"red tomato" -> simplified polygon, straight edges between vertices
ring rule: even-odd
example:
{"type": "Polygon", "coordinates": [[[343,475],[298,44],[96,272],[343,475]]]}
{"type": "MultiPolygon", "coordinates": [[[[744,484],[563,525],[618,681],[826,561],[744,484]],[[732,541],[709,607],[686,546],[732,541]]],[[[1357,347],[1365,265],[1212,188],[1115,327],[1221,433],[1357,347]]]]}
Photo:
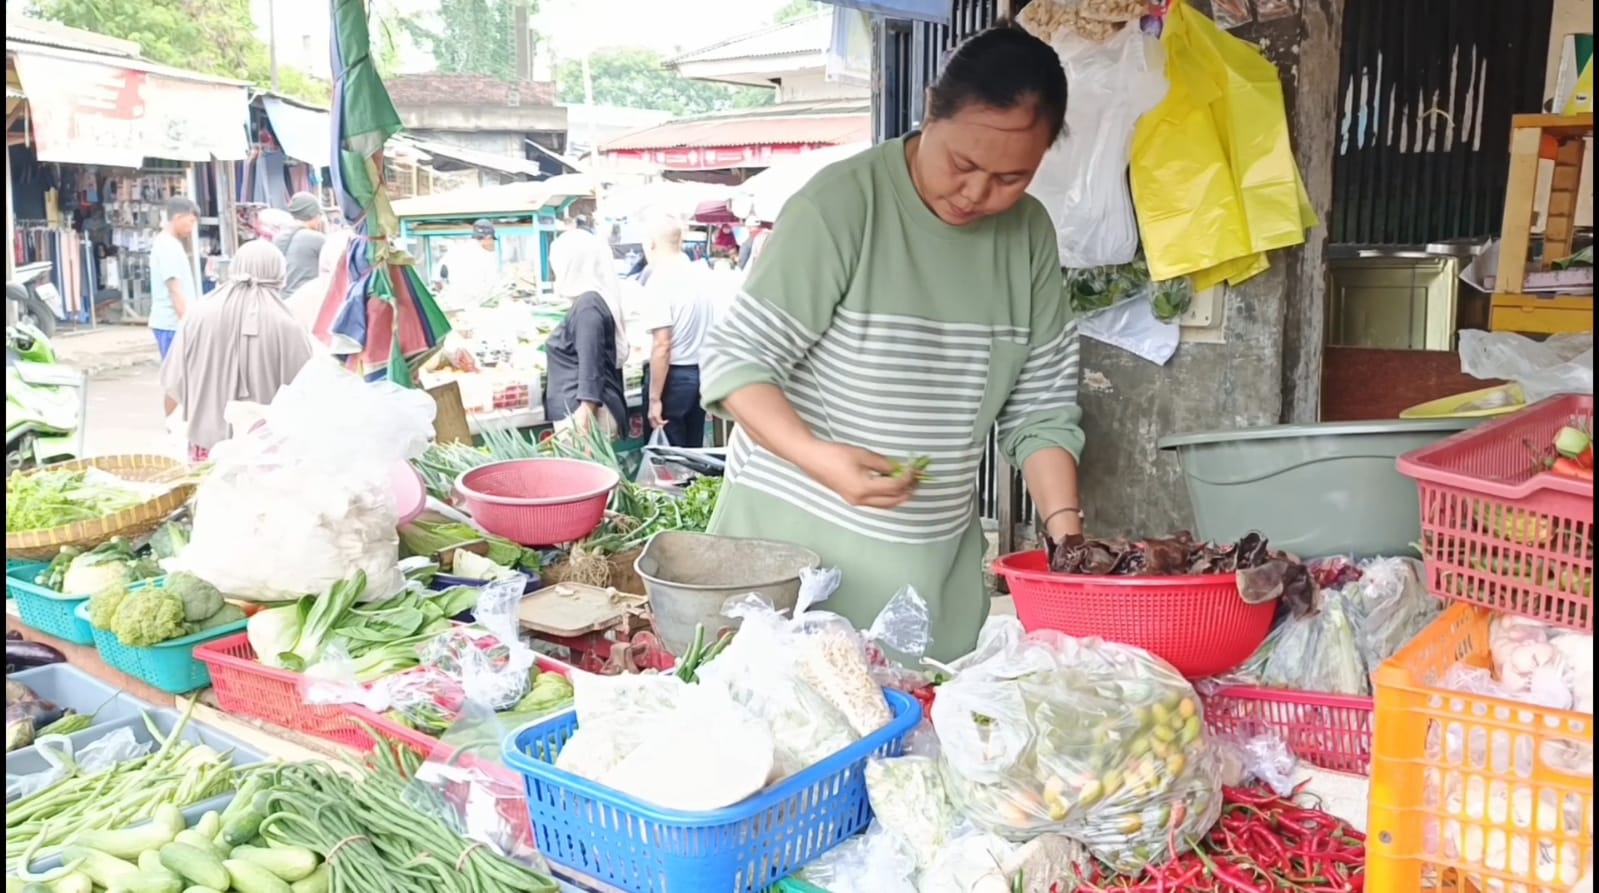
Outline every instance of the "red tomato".
{"type": "Polygon", "coordinates": [[[1550,470],[1557,475],[1574,479],[1592,481],[1594,477],[1592,468],[1583,466],[1576,461],[1562,457],[1556,460],[1550,470]]]}

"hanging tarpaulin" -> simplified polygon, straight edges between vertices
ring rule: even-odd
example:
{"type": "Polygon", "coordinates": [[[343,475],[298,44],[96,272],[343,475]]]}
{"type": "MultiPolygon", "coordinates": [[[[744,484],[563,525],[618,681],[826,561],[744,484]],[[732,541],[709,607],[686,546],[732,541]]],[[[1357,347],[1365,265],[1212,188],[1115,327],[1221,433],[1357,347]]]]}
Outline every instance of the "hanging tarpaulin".
{"type": "Polygon", "coordinates": [[[331,292],[338,306],[325,308],[317,332],[327,341],[361,346],[349,363],[365,375],[384,370],[391,381],[410,386],[411,374],[406,359],[432,348],[449,332],[449,324],[414,269],[413,259],[396,245],[400,230],[382,181],[382,146],[403,127],[371,56],[366,3],[362,0],[331,0],[333,86],[331,169],[334,187],[347,222],[356,232],[331,292]]]}

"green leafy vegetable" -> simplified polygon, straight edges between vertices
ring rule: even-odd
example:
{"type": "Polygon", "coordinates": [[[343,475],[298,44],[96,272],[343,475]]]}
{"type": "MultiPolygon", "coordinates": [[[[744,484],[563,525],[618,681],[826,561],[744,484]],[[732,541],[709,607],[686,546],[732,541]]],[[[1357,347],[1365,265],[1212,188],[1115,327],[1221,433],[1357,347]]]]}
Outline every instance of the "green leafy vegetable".
{"type": "Polygon", "coordinates": [[[41,530],[81,521],[95,520],[144,503],[149,498],[148,493],[116,481],[112,476],[102,473],[91,478],[87,471],[42,471],[15,475],[7,479],[7,533],[41,530]]]}

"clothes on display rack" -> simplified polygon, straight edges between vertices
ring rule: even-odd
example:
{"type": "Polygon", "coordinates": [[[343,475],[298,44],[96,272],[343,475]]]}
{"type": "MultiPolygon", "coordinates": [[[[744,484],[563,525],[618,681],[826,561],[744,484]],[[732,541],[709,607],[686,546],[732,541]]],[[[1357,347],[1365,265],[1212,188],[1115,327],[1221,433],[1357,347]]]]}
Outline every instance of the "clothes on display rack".
{"type": "Polygon", "coordinates": [[[322,185],[319,172],[275,149],[259,146],[253,148],[250,159],[236,163],[235,169],[237,186],[236,199],[240,204],[257,204],[275,208],[285,208],[291,195],[296,192],[320,194],[322,185]]]}

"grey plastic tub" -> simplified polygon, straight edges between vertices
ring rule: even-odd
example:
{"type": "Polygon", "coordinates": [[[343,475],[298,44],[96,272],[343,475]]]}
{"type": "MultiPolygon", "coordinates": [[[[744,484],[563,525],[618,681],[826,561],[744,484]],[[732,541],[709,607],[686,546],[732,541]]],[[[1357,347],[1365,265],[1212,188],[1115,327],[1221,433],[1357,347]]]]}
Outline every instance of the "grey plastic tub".
{"type": "Polygon", "coordinates": [[[1306,558],[1340,555],[1415,555],[1414,543],[1421,537],[1418,487],[1396,470],[1397,457],[1477,424],[1477,419],[1429,419],[1274,426],[1239,430],[1176,435],[1160,440],[1159,449],[1174,451],[1186,481],[1199,537],[1214,541],[1233,541],[1253,530],[1264,534],[1273,546],[1306,558]]]}
{"type": "MultiPolygon", "coordinates": [[[[231,764],[236,768],[259,764],[265,761],[264,756],[229,735],[199,723],[191,717],[180,740],[208,746],[222,753],[231,753],[231,764]]],[[[75,751],[90,742],[122,728],[132,728],[136,742],[153,745],[154,739],[142,715],[99,725],[71,737],[75,751]]],[[[48,764],[35,745],[6,754],[7,776],[28,774],[48,769],[48,764]]],[[[221,811],[233,798],[233,792],[229,792],[186,807],[182,812],[191,826],[209,810],[221,811]]],[[[145,711],[163,736],[169,736],[182,720],[182,714],[175,709],[151,709],[145,711]]],[[[30,869],[36,873],[48,871],[62,864],[58,854],[34,862],[30,869]]]]}
{"type": "Polygon", "coordinates": [[[83,670],[66,663],[58,663],[15,672],[8,675],[6,679],[25,685],[39,697],[78,714],[92,716],[96,724],[138,717],[143,710],[154,709],[150,705],[104,682],[83,670]]]}
{"type": "Polygon", "coordinates": [[[635,570],[647,590],[654,625],[663,645],[673,654],[681,658],[692,645],[696,625],[703,625],[708,640],[722,629],[738,625],[720,613],[727,598],[753,593],[763,597],[777,608],[792,610],[797,604],[802,571],[820,567],[820,555],[810,550],[782,542],[725,537],[680,531],[662,531],[651,538],[635,562],[635,570]]]}

